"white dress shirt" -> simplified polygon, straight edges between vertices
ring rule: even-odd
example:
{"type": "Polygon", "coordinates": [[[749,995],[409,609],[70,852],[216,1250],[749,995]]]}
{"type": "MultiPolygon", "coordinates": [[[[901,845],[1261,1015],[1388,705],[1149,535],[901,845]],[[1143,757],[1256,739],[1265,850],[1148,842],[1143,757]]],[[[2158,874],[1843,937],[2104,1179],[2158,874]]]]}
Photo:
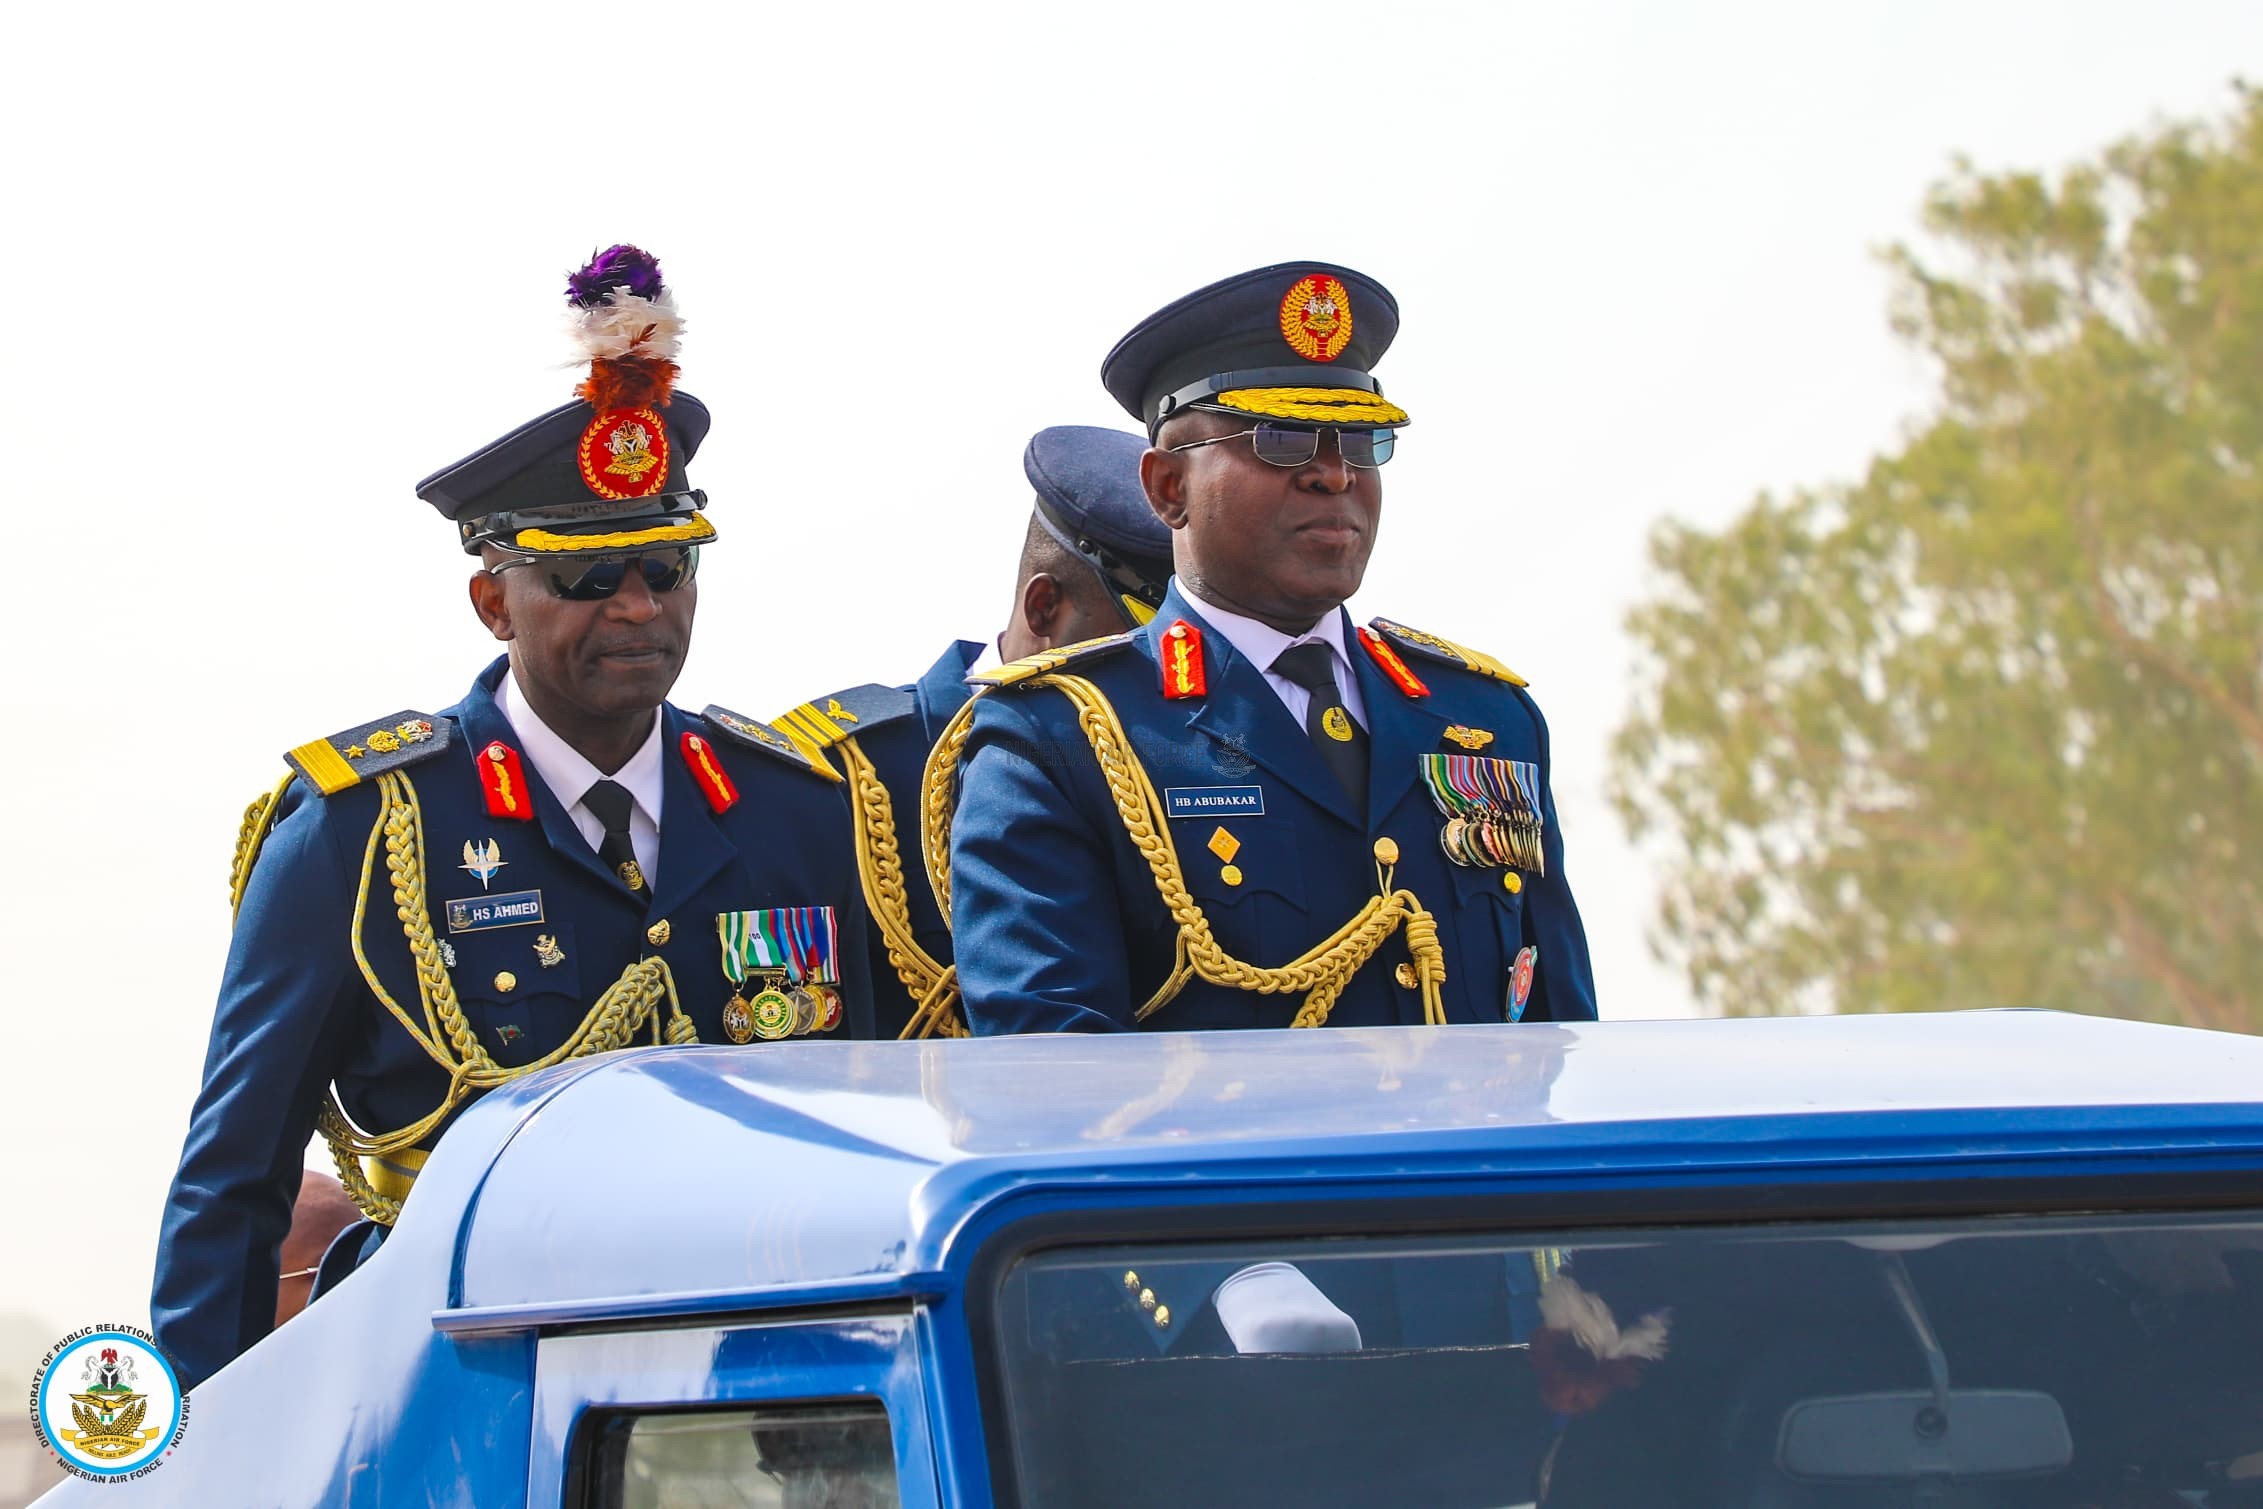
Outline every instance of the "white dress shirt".
{"type": "Polygon", "coordinates": [[[1175,581],[1176,589],[1234,649],[1258,668],[1299,727],[1304,727],[1311,699],[1308,690],[1272,670],[1274,660],[1290,646],[1315,641],[1331,648],[1331,667],[1346,710],[1361,729],[1368,727],[1362,692],[1348,655],[1342,610],[1331,610],[1307,633],[1291,637],[1262,622],[1219,608],[1193,591],[1182,577],[1175,581]]]}
{"type": "Polygon", "coordinates": [[[600,846],[604,832],[603,822],[584,805],[582,798],[597,780],[612,779],[631,795],[630,836],[635,856],[649,886],[656,888],[663,786],[661,717],[656,713],[650,736],[622,767],[608,776],[536,716],[516,684],[515,668],[499,682],[495,695],[498,708],[518,739],[520,751],[559,802],[594,851],[600,846]]]}

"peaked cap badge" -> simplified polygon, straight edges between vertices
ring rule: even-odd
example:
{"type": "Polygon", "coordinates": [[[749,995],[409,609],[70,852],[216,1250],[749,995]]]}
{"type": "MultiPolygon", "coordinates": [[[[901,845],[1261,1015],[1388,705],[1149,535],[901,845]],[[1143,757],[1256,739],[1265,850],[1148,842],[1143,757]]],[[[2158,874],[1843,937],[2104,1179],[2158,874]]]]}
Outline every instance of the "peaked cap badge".
{"type": "Polygon", "coordinates": [[[1333,361],[1347,347],[1353,331],[1353,317],[1348,294],[1342,282],[1332,275],[1312,274],[1299,279],[1284,295],[1280,308],[1280,326],[1285,340],[1301,357],[1318,362],[1333,361]]]}
{"type": "Polygon", "coordinates": [[[601,412],[584,430],[576,453],[583,482],[599,497],[616,500],[648,497],[664,488],[669,472],[669,453],[666,429],[657,414],[646,408],[601,412]]]}

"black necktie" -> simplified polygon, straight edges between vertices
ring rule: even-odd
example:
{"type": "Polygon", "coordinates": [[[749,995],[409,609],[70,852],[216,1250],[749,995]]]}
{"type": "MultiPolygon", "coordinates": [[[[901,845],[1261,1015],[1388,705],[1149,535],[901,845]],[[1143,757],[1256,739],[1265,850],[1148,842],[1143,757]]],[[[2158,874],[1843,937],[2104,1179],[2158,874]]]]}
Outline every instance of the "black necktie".
{"type": "Polygon", "coordinates": [[[1305,726],[1326,764],[1357,803],[1365,803],[1369,760],[1367,735],[1351,717],[1341,695],[1333,670],[1334,652],[1325,643],[1309,642],[1291,646],[1276,657],[1271,670],[1309,692],[1305,726]]]}
{"type": "Polygon", "coordinates": [[[629,890],[641,899],[649,899],[650,890],[636,857],[630,834],[629,820],[634,800],[624,787],[608,779],[600,779],[591,786],[582,798],[582,804],[601,821],[604,833],[598,849],[599,856],[629,890]]]}

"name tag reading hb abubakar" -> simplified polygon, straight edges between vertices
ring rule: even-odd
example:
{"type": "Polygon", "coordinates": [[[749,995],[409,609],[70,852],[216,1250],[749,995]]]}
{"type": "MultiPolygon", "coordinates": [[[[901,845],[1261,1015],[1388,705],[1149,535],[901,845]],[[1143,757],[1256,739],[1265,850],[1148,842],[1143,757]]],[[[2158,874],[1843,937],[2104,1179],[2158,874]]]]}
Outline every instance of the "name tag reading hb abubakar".
{"type": "Polygon", "coordinates": [[[1256,785],[1223,785],[1194,787],[1167,787],[1164,794],[1167,816],[1172,819],[1235,816],[1259,816],[1264,814],[1263,787],[1256,785]]]}

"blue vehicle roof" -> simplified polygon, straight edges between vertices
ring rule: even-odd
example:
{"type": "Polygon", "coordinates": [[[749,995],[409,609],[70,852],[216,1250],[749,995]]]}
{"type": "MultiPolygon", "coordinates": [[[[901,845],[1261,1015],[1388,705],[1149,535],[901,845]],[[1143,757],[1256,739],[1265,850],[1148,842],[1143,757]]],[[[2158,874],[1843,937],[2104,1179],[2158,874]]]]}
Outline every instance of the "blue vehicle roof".
{"type": "Polygon", "coordinates": [[[454,1302],[460,1313],[543,1320],[626,1299],[657,1310],[702,1293],[810,1301],[836,1291],[910,1289],[949,1267],[952,1242],[983,1211],[1038,1191],[1294,1187],[1301,1181],[1387,1184],[1410,1167],[1515,1181],[1574,1170],[1686,1176],[1912,1160],[2058,1160],[2131,1146],[2211,1152],[2263,1148],[2263,1040],[2040,1011],[1876,1017],[1040,1037],[920,1043],[782,1044],[617,1054],[575,1070],[562,1090],[536,1080],[481,1107],[488,1118],[522,1104],[464,1216],[454,1302]]]}
{"type": "MultiPolygon", "coordinates": [[[[555,1328],[727,1324],[750,1311],[931,1303],[943,1326],[963,1324],[982,1243],[1028,1216],[1129,1211],[1128,1229],[1168,1236],[1157,1207],[1293,1202],[1325,1230],[1332,1200],[1532,1191],[1543,1221],[1570,1220],[1558,1195],[1677,1190],[1699,1215],[1779,1217],[1778,1194],[1820,1184],[1829,1200],[1864,1180],[1982,1214],[2004,1207],[2003,1187],[2168,1191],[2195,1172],[2221,1202],[2263,1187],[2263,1039],[2036,1012],[1930,1016],[1172,1034],[630,1050],[559,1066],[494,1092],[466,1111],[426,1166],[391,1238],[363,1269],[196,1390],[191,1435],[152,1481],[161,1502],[520,1503],[534,1442],[560,1438],[571,1419],[533,1419],[537,1338],[555,1328]]],[[[936,1348],[945,1429],[971,1441],[968,1337],[936,1348]]],[[[98,1485],[71,1482],[53,1500],[92,1503],[98,1485]]]]}

